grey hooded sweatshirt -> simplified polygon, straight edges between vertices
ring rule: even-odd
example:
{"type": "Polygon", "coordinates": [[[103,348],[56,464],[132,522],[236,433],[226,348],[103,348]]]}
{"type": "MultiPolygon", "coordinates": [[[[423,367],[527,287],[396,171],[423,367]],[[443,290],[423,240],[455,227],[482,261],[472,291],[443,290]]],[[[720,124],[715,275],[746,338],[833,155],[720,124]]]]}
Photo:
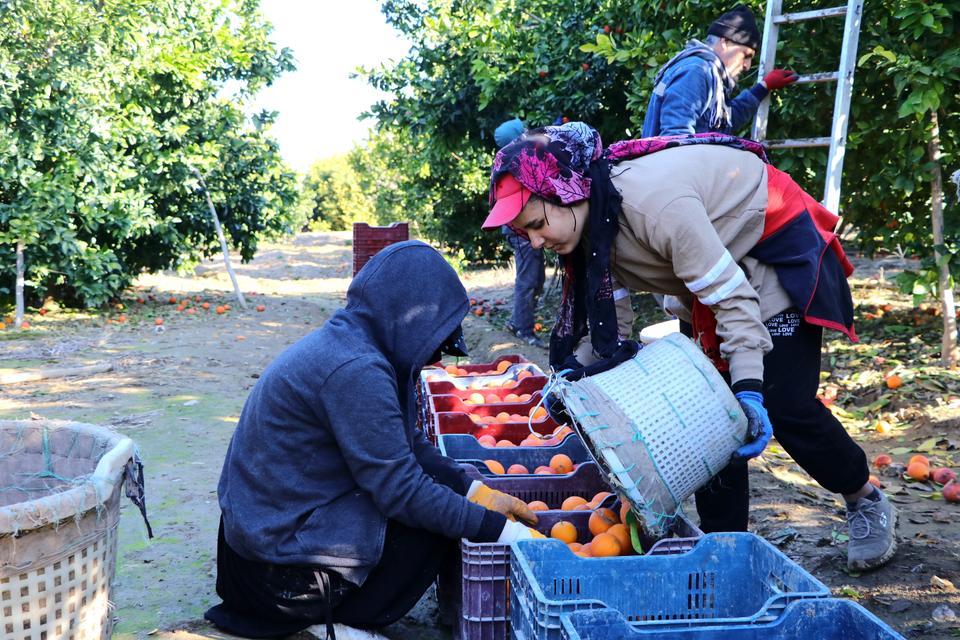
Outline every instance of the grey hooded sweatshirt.
{"type": "Polygon", "coordinates": [[[412,241],[392,245],[376,255],[354,278],[347,293],[347,304],[322,326],[284,351],[269,365],[247,399],[227,453],[218,488],[226,541],[238,554],[252,560],[276,564],[314,565],[334,570],[353,583],[361,585],[382,555],[387,519],[453,538],[465,537],[479,541],[495,541],[506,521],[503,516],[466,501],[468,483],[459,466],[430,444],[415,424],[415,379],[421,368],[459,325],[469,309],[466,293],[455,273],[436,250],[423,243],[412,241]],[[458,492],[435,481],[424,469],[446,468],[464,483],[458,492]]]}

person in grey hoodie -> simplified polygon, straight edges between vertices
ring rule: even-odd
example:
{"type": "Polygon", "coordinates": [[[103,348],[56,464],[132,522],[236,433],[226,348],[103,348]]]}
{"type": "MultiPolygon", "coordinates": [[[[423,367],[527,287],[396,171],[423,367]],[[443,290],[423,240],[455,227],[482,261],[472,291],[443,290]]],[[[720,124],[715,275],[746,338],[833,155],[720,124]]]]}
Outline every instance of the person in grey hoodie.
{"type": "Polygon", "coordinates": [[[539,536],[515,519],[536,523],[536,517],[522,501],[468,479],[459,464],[441,455],[416,426],[415,380],[424,365],[438,360],[443,352],[465,356],[461,322],[469,309],[467,294],[455,273],[436,250],[421,242],[409,241],[388,246],[365,265],[348,288],[346,307],[337,311],[325,324],[284,351],[265,370],[247,400],[226,455],[218,489],[222,519],[218,538],[217,591],[224,602],[207,611],[206,618],[225,631],[249,637],[279,637],[319,623],[327,623],[328,637],[335,635],[335,623],[364,628],[380,628],[404,616],[431,584],[453,539],[466,538],[480,542],[505,542],[539,536]]]}

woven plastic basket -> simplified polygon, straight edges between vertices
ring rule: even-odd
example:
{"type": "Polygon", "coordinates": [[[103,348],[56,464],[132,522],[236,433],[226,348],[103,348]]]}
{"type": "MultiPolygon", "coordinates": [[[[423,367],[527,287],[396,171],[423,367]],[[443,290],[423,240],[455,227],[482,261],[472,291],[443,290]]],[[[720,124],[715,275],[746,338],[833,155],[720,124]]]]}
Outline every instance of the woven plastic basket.
{"type": "Polygon", "coordinates": [[[134,457],[134,442],[102,427],[80,423],[34,420],[30,421],[0,421],[0,615],[0,637],[9,640],[38,640],[45,638],[64,640],[99,640],[111,637],[110,592],[116,561],[119,502],[127,463],[134,457]]]}
{"type": "Polygon", "coordinates": [[[654,539],[665,535],[664,523],[679,511],[681,503],[706,483],[729,462],[732,453],[744,443],[748,422],[739,404],[720,374],[693,342],[680,334],[671,334],[642,349],[635,357],[605,372],[572,383],[557,377],[551,385],[560,394],[577,430],[618,493],[629,501],[642,525],[654,539]]]}

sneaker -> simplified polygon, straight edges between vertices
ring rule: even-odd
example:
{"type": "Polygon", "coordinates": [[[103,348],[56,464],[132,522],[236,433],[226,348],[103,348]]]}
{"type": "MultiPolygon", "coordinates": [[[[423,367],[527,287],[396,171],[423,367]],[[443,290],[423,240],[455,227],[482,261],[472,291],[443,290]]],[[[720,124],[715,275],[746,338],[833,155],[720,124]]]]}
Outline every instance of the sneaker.
{"type": "Polygon", "coordinates": [[[546,343],[531,331],[524,331],[518,330],[512,323],[508,322],[505,325],[506,330],[521,340],[522,340],[528,344],[541,348],[545,348],[547,347],[546,343]]]}
{"type": "Polygon", "coordinates": [[[848,570],[861,571],[877,568],[888,562],[894,555],[897,547],[896,536],[897,512],[895,507],[882,492],[877,491],[881,497],[878,501],[867,497],[858,499],[853,509],[848,508],[847,516],[849,535],[848,552],[848,570]]]}

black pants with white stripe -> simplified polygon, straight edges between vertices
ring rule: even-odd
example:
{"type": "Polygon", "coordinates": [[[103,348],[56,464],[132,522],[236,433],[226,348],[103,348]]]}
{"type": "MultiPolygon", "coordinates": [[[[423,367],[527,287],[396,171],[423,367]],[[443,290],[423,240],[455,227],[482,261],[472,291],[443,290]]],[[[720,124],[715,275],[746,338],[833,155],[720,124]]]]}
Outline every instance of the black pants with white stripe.
{"type": "MultiPolygon", "coordinates": [[[[764,357],[763,395],[776,439],[786,452],[812,477],[824,488],[834,493],[851,494],[861,489],[868,480],[869,472],[866,456],[835,417],[817,398],[821,360],[822,328],[806,323],[794,308],[771,318],[765,323],[771,335],[774,349],[764,357]]],[[[746,462],[729,464],[705,487],[695,494],[703,531],[743,531],[747,530],[749,503],[749,485],[746,462]]]]}

